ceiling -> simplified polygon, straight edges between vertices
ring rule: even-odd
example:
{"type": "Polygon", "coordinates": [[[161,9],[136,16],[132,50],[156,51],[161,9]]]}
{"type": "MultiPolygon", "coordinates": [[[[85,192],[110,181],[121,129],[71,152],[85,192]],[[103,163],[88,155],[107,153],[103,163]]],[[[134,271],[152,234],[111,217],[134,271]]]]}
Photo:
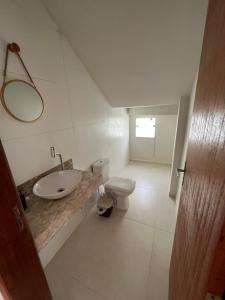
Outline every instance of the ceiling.
{"type": "Polygon", "coordinates": [[[199,62],[208,0],[63,0],[43,0],[50,14],[71,44],[74,50],[85,66],[112,106],[121,107],[167,104],[176,104],[182,95],[189,94],[199,62]]]}

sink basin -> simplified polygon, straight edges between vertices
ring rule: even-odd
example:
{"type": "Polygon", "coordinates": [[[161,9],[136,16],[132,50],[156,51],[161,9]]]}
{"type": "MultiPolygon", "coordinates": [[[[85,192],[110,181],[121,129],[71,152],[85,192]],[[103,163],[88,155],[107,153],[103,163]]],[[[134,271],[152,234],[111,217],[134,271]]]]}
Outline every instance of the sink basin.
{"type": "Polygon", "coordinates": [[[81,180],[81,172],[80,172],[76,170],[64,170],[62,171],[54,172],[42,178],[37,182],[35,184],[33,187],[33,193],[37,196],[41,198],[48,199],[59,199],[64,197],[70,194],[77,186],[81,180]]]}

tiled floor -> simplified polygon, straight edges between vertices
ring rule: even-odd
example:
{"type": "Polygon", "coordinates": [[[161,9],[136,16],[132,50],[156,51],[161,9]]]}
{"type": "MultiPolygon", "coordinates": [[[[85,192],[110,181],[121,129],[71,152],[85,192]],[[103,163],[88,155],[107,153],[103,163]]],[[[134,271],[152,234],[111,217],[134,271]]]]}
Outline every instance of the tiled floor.
{"type": "Polygon", "coordinates": [[[170,176],[170,170],[168,166],[135,162],[128,165],[121,175],[135,179],[137,183],[136,189],[130,199],[130,209],[125,213],[117,211],[108,219],[98,217],[95,210],[86,218],[46,268],[46,274],[53,296],[55,300],[168,300],[168,285],[169,263],[171,254],[173,230],[175,222],[175,204],[168,196],[168,191],[170,176]]]}

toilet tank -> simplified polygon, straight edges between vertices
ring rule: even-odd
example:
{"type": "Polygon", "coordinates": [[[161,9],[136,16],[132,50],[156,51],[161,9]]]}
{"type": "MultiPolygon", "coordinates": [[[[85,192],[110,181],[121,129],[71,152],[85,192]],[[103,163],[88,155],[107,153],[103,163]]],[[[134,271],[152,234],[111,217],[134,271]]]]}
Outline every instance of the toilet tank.
{"type": "Polygon", "coordinates": [[[108,181],[109,177],[109,158],[104,158],[97,160],[94,164],[93,162],[92,169],[93,167],[93,172],[96,174],[102,175],[103,180],[103,184],[108,181]]]}

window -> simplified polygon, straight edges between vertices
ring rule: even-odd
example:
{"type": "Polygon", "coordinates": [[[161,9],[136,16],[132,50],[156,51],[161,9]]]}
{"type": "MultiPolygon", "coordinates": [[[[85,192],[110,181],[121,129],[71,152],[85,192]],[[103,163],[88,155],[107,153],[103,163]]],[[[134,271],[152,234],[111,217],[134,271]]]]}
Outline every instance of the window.
{"type": "Polygon", "coordinates": [[[136,118],[136,137],[153,138],[155,137],[155,130],[156,118],[143,117],[141,118],[136,118]]]}

